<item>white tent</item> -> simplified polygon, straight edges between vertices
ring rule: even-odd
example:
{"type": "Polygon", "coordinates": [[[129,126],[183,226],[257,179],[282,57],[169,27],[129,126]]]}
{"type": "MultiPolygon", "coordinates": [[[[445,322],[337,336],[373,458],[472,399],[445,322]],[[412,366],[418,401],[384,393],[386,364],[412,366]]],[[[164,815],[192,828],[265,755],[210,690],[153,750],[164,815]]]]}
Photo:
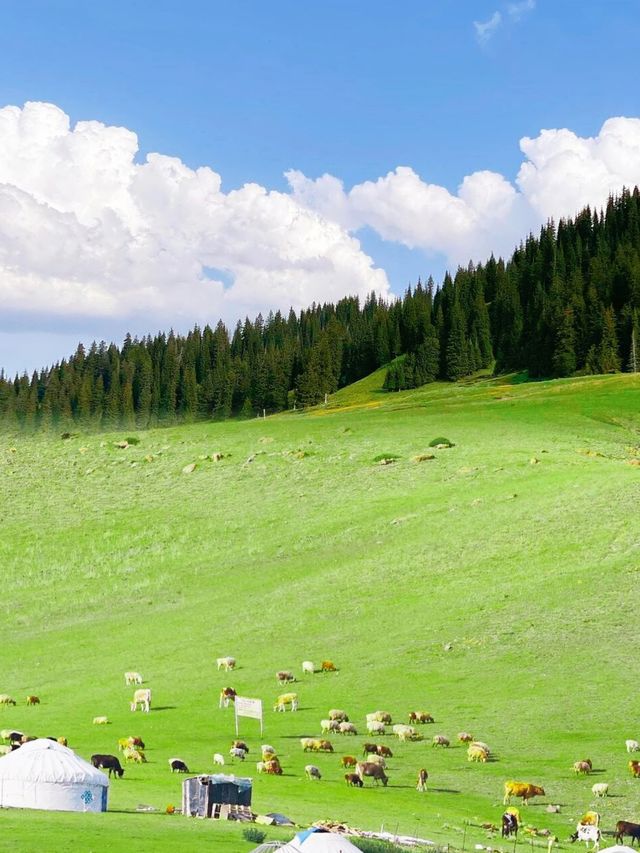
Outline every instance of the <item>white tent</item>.
{"type": "Polygon", "coordinates": [[[0,807],[11,807],[69,811],[86,811],[97,812],[106,811],[109,781],[106,775],[78,756],[70,749],[48,739],[38,739],[27,743],[0,759],[0,807]]]}
{"type": "Polygon", "coordinates": [[[299,833],[287,844],[279,849],[278,853],[361,853],[361,851],[344,836],[336,833],[326,832],[312,828],[299,833]]]}
{"type": "Polygon", "coordinates": [[[633,853],[633,848],[625,845],[616,845],[609,847],[600,849],[599,853],[633,853]]]}

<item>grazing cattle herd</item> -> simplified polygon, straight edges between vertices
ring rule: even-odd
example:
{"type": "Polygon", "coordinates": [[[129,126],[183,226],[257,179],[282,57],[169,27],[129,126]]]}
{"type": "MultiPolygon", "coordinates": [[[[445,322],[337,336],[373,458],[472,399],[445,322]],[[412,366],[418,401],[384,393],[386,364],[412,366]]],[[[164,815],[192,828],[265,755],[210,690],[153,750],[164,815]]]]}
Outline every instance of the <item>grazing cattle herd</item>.
{"type": "MultiPolygon", "coordinates": [[[[347,771],[343,777],[348,787],[363,788],[366,780],[371,780],[372,786],[389,786],[388,763],[394,757],[393,749],[385,744],[371,741],[363,743],[362,760],[350,754],[340,756],[337,766],[347,771]]],[[[426,711],[410,711],[407,715],[408,723],[394,723],[391,712],[378,710],[364,715],[366,734],[386,737],[388,729],[401,742],[421,742],[424,738],[415,725],[435,724],[434,716],[426,711]]],[[[332,708],[319,723],[321,736],[301,736],[298,741],[304,753],[334,754],[334,744],[323,735],[358,736],[358,728],[344,709],[332,708]]],[[[546,796],[544,788],[533,783],[510,780],[504,783],[503,805],[507,807],[501,817],[501,833],[503,838],[516,837],[522,823],[518,809],[510,805],[513,798],[520,801],[524,807],[534,798],[546,796]]],[[[455,739],[465,747],[468,761],[482,764],[496,760],[489,746],[466,731],[460,731],[455,739]]],[[[143,686],[142,674],[128,670],[124,675],[126,686],[136,685],[130,705],[131,713],[139,709],[148,714],[151,710],[151,689],[143,686]]],[[[118,749],[125,763],[147,764],[144,741],[140,737],[131,735],[117,739],[118,749]]],[[[597,848],[601,835],[598,813],[588,811],[569,840],[593,841],[597,848]]],[[[256,769],[259,774],[282,776],[284,771],[276,749],[268,744],[262,744],[256,769]]],[[[117,755],[97,753],[91,756],[91,765],[107,772],[109,777],[121,779],[125,771],[117,755]]],[[[15,729],[0,730],[0,758],[35,738],[15,729]]],[[[640,842],[640,824],[620,819],[616,824],[614,836],[617,842],[623,843],[625,838],[640,842]]],[[[299,693],[291,692],[278,695],[273,706],[273,712],[298,711],[299,693]]],[[[303,676],[320,673],[337,673],[338,669],[331,660],[323,660],[319,669],[307,659],[301,666],[303,676]]],[[[244,762],[251,749],[244,740],[234,739],[228,752],[231,762],[244,762]]],[[[570,769],[577,777],[588,776],[594,772],[591,759],[586,758],[574,761],[570,769]]],[[[219,708],[225,709],[234,704],[239,692],[228,686],[220,689],[219,708]]],[[[320,782],[329,772],[312,763],[304,766],[304,775],[309,781],[320,782]]],[[[189,768],[183,758],[169,757],[168,762],[171,773],[190,773],[189,768]]],[[[609,797],[609,783],[597,782],[591,788],[592,797],[602,799],[609,797]]],[[[428,770],[422,766],[417,772],[416,790],[423,793],[427,791],[428,770]]],[[[452,742],[446,734],[436,734],[431,737],[431,746],[448,750],[452,742]]],[[[217,658],[217,669],[229,672],[236,669],[236,659],[229,656],[217,658]]],[[[288,684],[297,681],[293,670],[276,670],[277,684],[288,684]]],[[[640,760],[629,759],[628,768],[634,778],[640,778],[640,760]]],[[[640,743],[632,738],[625,741],[626,753],[640,752],[640,743]]],[[[0,707],[18,706],[16,700],[7,694],[0,694],[0,707]]],[[[225,767],[225,758],[221,751],[212,756],[213,767],[225,767]]],[[[31,694],[26,697],[26,705],[32,707],[41,705],[39,696],[31,694]]],[[[94,725],[109,725],[109,719],[105,714],[93,717],[94,725]]],[[[547,811],[560,811],[558,806],[548,805],[547,811]]],[[[66,746],[67,738],[52,738],[66,746]]]]}

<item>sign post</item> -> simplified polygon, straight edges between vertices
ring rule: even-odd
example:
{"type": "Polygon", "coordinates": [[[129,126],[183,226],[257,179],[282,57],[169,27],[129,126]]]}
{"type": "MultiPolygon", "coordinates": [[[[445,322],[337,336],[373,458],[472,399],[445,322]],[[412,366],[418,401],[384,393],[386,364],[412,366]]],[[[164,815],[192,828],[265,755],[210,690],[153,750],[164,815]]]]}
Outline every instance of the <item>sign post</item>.
{"type": "Polygon", "coordinates": [[[235,724],[236,736],[239,736],[238,718],[242,716],[256,719],[260,721],[260,733],[262,738],[263,732],[263,721],[262,700],[236,696],[235,701],[235,724]]]}

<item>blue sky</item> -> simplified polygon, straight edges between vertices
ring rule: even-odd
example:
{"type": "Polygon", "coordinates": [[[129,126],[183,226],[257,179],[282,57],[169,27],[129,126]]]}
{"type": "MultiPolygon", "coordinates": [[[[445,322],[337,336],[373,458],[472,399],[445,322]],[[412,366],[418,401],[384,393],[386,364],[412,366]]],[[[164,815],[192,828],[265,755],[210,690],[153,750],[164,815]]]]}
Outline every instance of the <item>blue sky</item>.
{"type": "MultiPolygon", "coordinates": [[[[0,107],[34,101],[56,105],[72,121],[93,120],[138,134],[137,164],[151,151],[178,158],[191,169],[206,165],[220,175],[224,194],[249,182],[291,196],[287,170],[301,172],[306,182],[297,197],[306,209],[338,225],[387,277],[380,291],[399,292],[419,275],[441,276],[446,266],[494,247],[486,238],[461,239],[459,256],[445,239],[418,234],[410,219],[421,204],[388,214],[389,197],[378,190],[356,201],[343,213],[310,183],[327,172],[344,183],[344,190],[380,179],[400,166],[407,166],[426,184],[438,186],[455,196],[464,177],[488,170],[514,185],[525,157],[518,144],[522,137],[538,138],[542,129],[568,129],[578,138],[596,137],[607,118],[639,116],[637,46],[640,34],[639,2],[569,2],[562,0],[419,2],[229,2],[112,0],[106,4],[73,0],[4,0],[0,50],[0,107]]],[[[120,337],[127,328],[144,333],[151,322],[140,297],[122,312],[109,308],[60,311],[56,286],[45,275],[34,284],[36,257],[11,286],[16,292],[28,278],[40,296],[9,300],[12,307],[0,325],[0,363],[13,372],[64,355],[79,337],[120,337]]],[[[287,291],[266,280],[256,296],[244,284],[231,302],[212,299],[171,319],[172,299],[153,319],[154,325],[188,325],[217,309],[229,320],[239,313],[287,301],[287,291]]],[[[206,248],[210,266],[230,267],[237,282],[250,266],[259,272],[261,261],[206,248]]],[[[7,168],[0,180],[31,192],[38,203],[58,204],[47,195],[48,178],[35,190],[20,171],[7,168]]],[[[554,212],[552,187],[527,196],[539,217],[554,212]]],[[[299,299],[325,293],[317,282],[296,292],[299,299]]],[[[420,187],[398,182],[394,203],[420,187]]],[[[41,221],[34,221],[32,251],[37,254],[41,221]]],[[[512,244],[508,228],[495,243],[496,250],[512,244]]],[[[344,269],[334,274],[348,291],[350,274],[344,269]]],[[[559,200],[558,213],[571,209],[573,196],[559,200]]],[[[369,287],[364,272],[354,285],[356,293],[369,287]]],[[[65,273],[73,283],[81,276],[64,263],[65,273]]],[[[295,271],[288,268],[282,279],[297,283],[295,271]]],[[[529,210],[517,222],[535,225],[529,210]]],[[[0,129],[0,161],[17,155],[3,152],[0,129]]],[[[600,201],[601,184],[594,183],[594,201],[600,201]]],[[[37,147],[33,156],[56,156],[37,147]]],[[[206,265],[200,246],[196,263],[206,265]]],[[[16,257],[5,263],[14,272],[16,257]]]]}

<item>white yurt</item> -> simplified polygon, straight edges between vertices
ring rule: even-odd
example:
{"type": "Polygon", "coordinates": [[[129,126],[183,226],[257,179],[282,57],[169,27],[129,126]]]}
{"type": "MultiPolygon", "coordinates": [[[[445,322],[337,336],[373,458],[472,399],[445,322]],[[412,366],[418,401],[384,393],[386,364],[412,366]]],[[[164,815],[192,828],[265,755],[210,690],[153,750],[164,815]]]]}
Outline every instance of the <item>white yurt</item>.
{"type": "Polygon", "coordinates": [[[54,741],[47,739],[38,739],[24,744],[18,749],[0,758],[0,807],[8,807],[70,811],[101,812],[107,810],[108,777],[69,749],[54,741]]]}
{"type": "Polygon", "coordinates": [[[279,848],[278,853],[362,853],[346,836],[316,828],[311,828],[297,834],[291,841],[284,846],[279,848]]]}

